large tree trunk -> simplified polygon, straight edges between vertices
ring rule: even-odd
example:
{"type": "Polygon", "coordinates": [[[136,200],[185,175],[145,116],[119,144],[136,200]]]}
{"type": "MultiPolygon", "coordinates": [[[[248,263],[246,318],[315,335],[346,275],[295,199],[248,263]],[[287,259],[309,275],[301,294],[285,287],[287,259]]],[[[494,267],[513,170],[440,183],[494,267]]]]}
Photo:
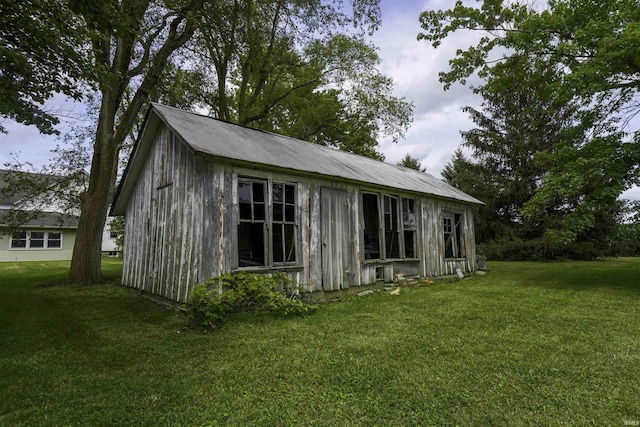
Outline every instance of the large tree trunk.
{"type": "MultiPolygon", "coordinates": [[[[136,117],[159,80],[171,54],[189,40],[195,32],[195,22],[189,16],[197,16],[197,12],[202,9],[203,0],[193,0],[175,13],[167,14],[174,16],[167,28],[168,34],[162,46],[150,57],[146,57],[132,70],[130,66],[135,52],[133,48],[137,31],[150,2],[148,0],[141,2],[132,2],[122,9],[131,14],[130,18],[133,24],[130,30],[115,38],[110,28],[102,37],[97,37],[93,40],[94,52],[100,65],[111,72],[99,86],[102,97],[97,127],[88,190],[81,195],[81,212],[69,275],[71,283],[90,284],[102,281],[101,262],[101,252],[102,234],[115,184],[119,151],[127,135],[132,128],[136,117]],[[115,119],[131,77],[144,75],[140,85],[123,113],[115,119]]],[[[89,17],[90,23],[94,17],[89,17]]]]}
{"type": "Polygon", "coordinates": [[[69,274],[69,279],[72,283],[81,284],[90,284],[102,282],[101,261],[101,250],[103,230],[105,226],[108,208],[110,204],[115,182],[119,146],[114,139],[113,127],[116,111],[113,105],[109,107],[103,98],[103,103],[97,129],[88,188],[81,196],[81,211],[69,274]]]}

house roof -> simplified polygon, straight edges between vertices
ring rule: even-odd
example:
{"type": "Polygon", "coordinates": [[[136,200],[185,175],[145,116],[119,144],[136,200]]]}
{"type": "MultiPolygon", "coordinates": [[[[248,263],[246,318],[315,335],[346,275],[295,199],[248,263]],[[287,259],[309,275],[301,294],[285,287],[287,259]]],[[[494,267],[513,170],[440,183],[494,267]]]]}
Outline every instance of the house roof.
{"type": "MultiPolygon", "coordinates": [[[[77,228],[78,224],[78,217],[70,215],[67,215],[56,212],[39,212],[36,218],[28,218],[26,222],[20,221],[20,225],[19,228],[27,228],[31,227],[40,228],[77,228]]],[[[9,215],[9,222],[11,222],[11,217],[16,215],[18,216],[23,212],[30,217],[29,212],[6,209],[0,209],[0,226],[8,226],[6,216],[9,215]]]]}
{"type": "Polygon", "coordinates": [[[163,123],[173,131],[196,152],[236,161],[248,162],[295,172],[310,173],[389,188],[430,195],[441,198],[474,204],[482,204],[482,202],[439,179],[428,174],[411,169],[386,163],[366,157],[271,133],[254,129],[155,103],[152,103],[146,118],[142,133],[136,144],[123,178],[115,196],[111,214],[122,215],[151,146],[158,126],[163,123]]]}
{"type": "Polygon", "coordinates": [[[11,188],[15,183],[17,181],[21,181],[25,179],[38,179],[39,175],[27,172],[3,169],[0,169],[0,206],[11,206],[28,195],[23,191],[18,190],[18,193],[11,188]]]}

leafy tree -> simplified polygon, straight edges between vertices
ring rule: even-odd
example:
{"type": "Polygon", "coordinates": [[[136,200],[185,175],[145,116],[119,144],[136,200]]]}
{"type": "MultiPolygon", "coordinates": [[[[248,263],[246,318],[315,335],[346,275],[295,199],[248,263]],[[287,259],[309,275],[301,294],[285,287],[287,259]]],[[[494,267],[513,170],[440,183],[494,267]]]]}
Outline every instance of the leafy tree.
{"type": "MultiPolygon", "coordinates": [[[[88,52],[86,41],[88,37],[87,28],[75,19],[68,19],[72,14],[67,3],[62,1],[33,0],[29,1],[5,0],[0,3],[0,116],[7,117],[27,125],[34,125],[44,134],[58,134],[54,126],[60,121],[42,105],[57,91],[78,100],[82,97],[84,87],[80,84],[90,71],[87,60],[88,52]]],[[[6,131],[0,124],[0,132],[6,131]]]]}
{"type": "MultiPolygon", "coordinates": [[[[613,233],[620,207],[616,204],[617,193],[609,190],[617,176],[607,177],[604,168],[591,164],[591,170],[573,181],[573,188],[567,183],[565,197],[548,196],[551,175],[567,180],[570,175],[557,172],[557,168],[566,166],[570,160],[565,153],[567,146],[572,154],[577,145],[591,147],[604,141],[614,144],[621,135],[615,131],[607,117],[596,114],[597,110],[581,111],[575,103],[568,101],[556,90],[562,76],[545,62],[522,57],[512,57],[490,69],[487,84],[475,90],[483,96],[482,110],[465,107],[477,127],[462,133],[464,145],[470,149],[474,162],[466,160],[458,151],[443,173],[448,181],[484,201],[486,205],[479,209],[478,242],[500,241],[513,246],[518,241],[530,247],[518,251],[517,257],[543,256],[552,257],[561,252],[574,257],[589,258],[607,253],[607,233],[613,233]],[[577,242],[572,249],[563,248],[553,242],[567,243],[551,233],[566,232],[567,229],[576,232],[568,241],[577,242]],[[577,229],[572,223],[588,205],[593,223],[577,229]],[[595,243],[587,248],[584,242],[588,241],[595,243]]],[[[510,256],[516,255],[512,249],[510,256]]]]}
{"type": "Polygon", "coordinates": [[[361,3],[362,14],[350,19],[333,3],[251,0],[236,0],[217,3],[203,18],[202,35],[195,43],[206,48],[204,54],[211,58],[215,74],[211,79],[216,83],[210,88],[208,98],[204,103],[210,107],[216,116],[242,124],[381,159],[376,149],[380,135],[398,140],[411,122],[412,105],[392,95],[392,81],[377,70],[380,60],[375,48],[364,41],[360,35],[378,26],[379,16],[374,6],[378,2],[370,0],[361,3]],[[343,28],[349,24],[358,24],[364,15],[368,17],[353,35],[343,28]]]}
{"type": "Polygon", "coordinates": [[[450,61],[451,69],[439,75],[446,89],[456,82],[464,83],[476,70],[481,77],[490,79],[495,67],[511,63],[509,59],[525,57],[558,72],[558,81],[551,87],[564,102],[573,103],[582,109],[566,135],[564,144],[536,159],[536,164],[547,164],[540,186],[523,212],[530,218],[552,209],[558,204],[571,207],[560,222],[548,222],[548,236],[557,242],[566,244],[576,240],[581,233],[597,225],[595,211],[607,209],[620,193],[638,181],[639,134],[630,140],[615,129],[616,122],[604,119],[638,111],[634,99],[640,87],[640,58],[637,53],[640,48],[640,9],[635,0],[609,0],[598,2],[567,0],[550,1],[546,10],[538,11],[520,3],[500,0],[485,0],[480,8],[468,7],[458,0],[452,9],[422,12],[420,19],[424,31],[417,38],[429,41],[436,47],[452,33],[461,30],[484,31],[487,35],[481,38],[477,45],[458,51],[457,56],[450,61]]]}
{"type": "Polygon", "coordinates": [[[95,3],[72,1],[72,20],[78,20],[90,34],[90,70],[94,70],[96,76],[94,81],[100,95],[100,105],[92,152],[92,160],[87,191],[81,194],[81,211],[69,276],[71,281],[77,283],[92,283],[101,281],[101,237],[115,183],[119,152],[149,95],[160,79],[171,56],[191,38],[196,30],[196,19],[202,8],[204,0],[194,0],[160,3],[155,3],[148,0],[106,0],[95,3]],[[128,93],[133,93],[130,101],[122,111],[123,102],[128,93]]]}
{"type": "Polygon", "coordinates": [[[90,172],[86,191],[80,194],[81,212],[69,277],[73,283],[93,283],[101,280],[101,237],[118,170],[118,156],[151,96],[164,96],[178,103],[188,104],[199,98],[190,93],[192,87],[202,87],[203,81],[198,75],[170,65],[180,56],[187,62],[192,59],[185,47],[199,29],[203,30],[202,20],[206,17],[219,17],[217,29],[209,39],[211,49],[217,43],[225,48],[229,45],[235,58],[243,58],[229,69],[242,71],[245,80],[223,79],[226,96],[228,84],[232,83],[238,97],[245,97],[237,105],[244,106],[240,114],[247,114],[255,103],[253,94],[266,80],[249,81],[248,76],[255,76],[260,63],[278,64],[276,49],[286,40],[286,30],[300,28],[301,35],[336,32],[347,25],[374,30],[379,22],[379,0],[367,0],[353,3],[353,13],[349,14],[340,0],[314,1],[297,0],[273,2],[263,1],[159,0],[102,0],[91,2],[76,0],[55,0],[51,2],[5,2],[3,29],[0,45],[3,55],[7,55],[7,68],[3,67],[2,78],[21,79],[17,90],[3,88],[1,114],[27,123],[31,120],[43,130],[53,132],[55,118],[33,108],[57,90],[76,97],[93,90],[98,104],[96,125],[92,140],[90,172]],[[241,4],[253,19],[242,23],[249,28],[263,15],[255,13],[257,6],[295,12],[285,15],[287,25],[271,25],[271,32],[246,32],[254,37],[245,45],[251,48],[238,54],[239,44],[225,45],[225,26],[236,18],[218,7],[235,7],[241,4]],[[34,85],[23,79],[36,69],[34,85]],[[164,86],[173,86],[174,92],[166,93],[158,90],[164,86]],[[171,83],[171,75],[176,76],[175,83],[183,83],[187,86],[181,90],[178,84],[171,83]],[[45,65],[43,74],[36,73],[39,65],[45,65]],[[29,35],[21,34],[21,22],[29,35]],[[12,76],[4,70],[18,70],[12,76]],[[40,82],[45,75],[51,82],[40,82]]]}
{"type": "Polygon", "coordinates": [[[405,167],[417,170],[421,172],[426,172],[426,168],[423,168],[420,163],[419,159],[415,158],[413,158],[408,152],[403,159],[399,162],[396,163],[396,165],[405,167]]]}

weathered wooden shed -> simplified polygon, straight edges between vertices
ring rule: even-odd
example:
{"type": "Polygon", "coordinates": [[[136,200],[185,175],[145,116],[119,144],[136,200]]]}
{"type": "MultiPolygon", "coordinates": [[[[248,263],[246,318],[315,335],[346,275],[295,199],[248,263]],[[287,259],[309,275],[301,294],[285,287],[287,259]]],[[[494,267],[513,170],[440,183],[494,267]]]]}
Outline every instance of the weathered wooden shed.
{"type": "Polygon", "coordinates": [[[475,269],[475,248],[472,206],[481,202],[431,175],[303,141],[245,127],[158,104],[152,104],[112,205],[111,215],[126,215],[123,284],[176,301],[186,301],[195,284],[226,272],[246,270],[264,273],[283,271],[293,277],[309,291],[332,291],[393,280],[394,274],[433,276],[452,274],[459,268],[468,273],[475,269]]]}

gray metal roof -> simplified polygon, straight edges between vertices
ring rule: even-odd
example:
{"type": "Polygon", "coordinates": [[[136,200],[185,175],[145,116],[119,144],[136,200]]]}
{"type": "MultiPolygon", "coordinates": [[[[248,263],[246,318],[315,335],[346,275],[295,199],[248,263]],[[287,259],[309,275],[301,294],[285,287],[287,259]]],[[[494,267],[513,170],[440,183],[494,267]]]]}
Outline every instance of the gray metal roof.
{"type": "Polygon", "coordinates": [[[39,228],[58,228],[73,229],[77,228],[79,218],[75,216],[54,212],[38,212],[36,218],[31,218],[31,213],[17,210],[15,211],[8,209],[0,209],[0,226],[10,226],[12,225],[7,223],[17,219],[20,223],[19,227],[24,228],[32,227],[39,228]],[[27,217],[27,222],[22,222],[20,217],[23,213],[27,217]]]}
{"type": "MultiPolygon", "coordinates": [[[[155,103],[152,103],[146,119],[146,126],[156,127],[157,123],[154,116],[158,117],[190,146],[194,151],[228,159],[259,164],[293,171],[311,173],[390,188],[431,195],[443,198],[474,204],[482,204],[482,202],[450,185],[428,174],[411,169],[386,163],[366,157],[263,131],[257,130],[220,120],[155,103]]],[[[120,197],[128,198],[130,192],[121,187],[132,185],[127,176],[127,171],[114,201],[114,215],[124,212],[120,197]]],[[[137,157],[145,157],[150,147],[141,146],[152,143],[143,135],[137,145],[130,162],[145,161],[137,157]]],[[[128,169],[137,167],[129,165],[128,169]]]]}
{"type": "Polygon", "coordinates": [[[34,174],[26,172],[3,169],[0,169],[0,205],[5,205],[10,206],[27,196],[27,195],[24,191],[20,191],[20,189],[16,192],[12,187],[17,182],[19,182],[25,179],[33,180],[38,178],[38,174],[34,174]]]}

